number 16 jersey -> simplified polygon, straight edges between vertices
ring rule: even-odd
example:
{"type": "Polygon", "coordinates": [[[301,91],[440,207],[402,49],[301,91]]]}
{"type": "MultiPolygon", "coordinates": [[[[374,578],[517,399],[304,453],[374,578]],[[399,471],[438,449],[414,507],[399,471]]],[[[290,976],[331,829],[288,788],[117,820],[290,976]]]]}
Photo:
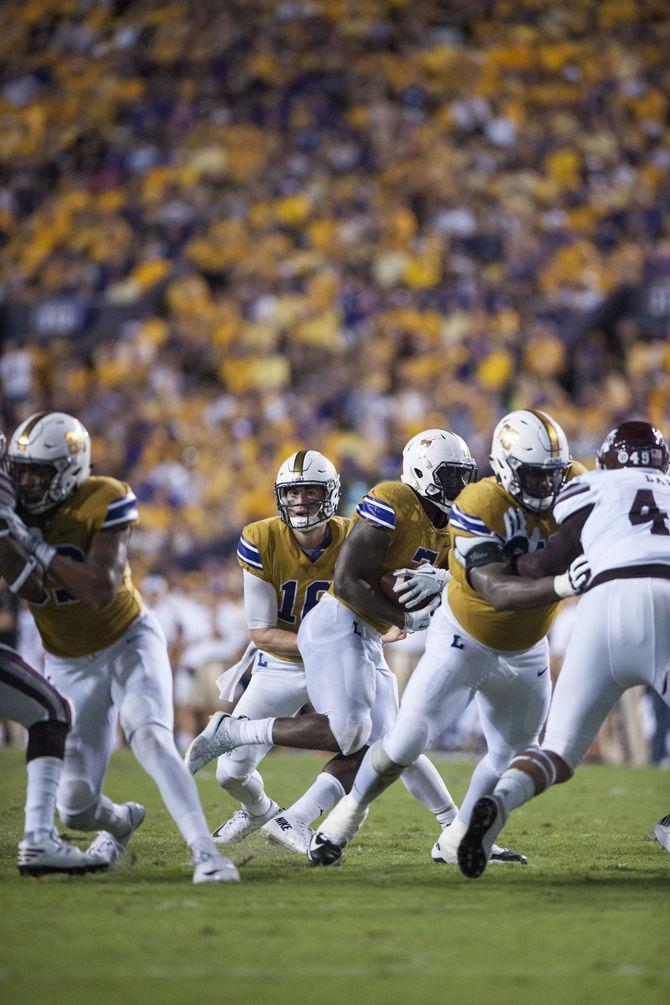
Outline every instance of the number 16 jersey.
{"type": "Polygon", "coordinates": [[[639,570],[638,575],[644,574],[644,566],[666,566],[670,576],[670,476],[651,469],[623,468],[588,472],[571,481],[560,493],[554,509],[554,518],[560,524],[586,508],[592,508],[581,531],[581,543],[592,570],[591,586],[600,577],[617,578],[608,574],[616,570],[639,570]]]}

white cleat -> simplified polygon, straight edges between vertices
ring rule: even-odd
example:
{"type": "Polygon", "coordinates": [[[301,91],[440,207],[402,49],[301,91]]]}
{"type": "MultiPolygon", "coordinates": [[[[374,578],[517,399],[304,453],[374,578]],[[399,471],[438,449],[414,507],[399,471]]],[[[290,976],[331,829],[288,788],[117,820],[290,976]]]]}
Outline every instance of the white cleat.
{"type": "Polygon", "coordinates": [[[458,864],[463,874],[469,878],[477,878],[483,873],[490,858],[495,838],[502,828],[506,819],[502,802],[495,794],[479,798],[474,805],[467,830],[458,847],[458,864]]]}
{"type": "Polygon", "coordinates": [[[308,852],[310,841],[315,833],[311,827],[302,821],[291,821],[285,816],[280,814],[263,826],[262,832],[271,842],[282,846],[295,853],[304,854],[308,852]]]}
{"type": "MultiPolygon", "coordinates": [[[[433,846],[431,852],[432,861],[438,864],[458,865],[457,853],[459,844],[465,832],[461,825],[450,834],[451,825],[448,825],[433,846]]],[[[503,863],[510,862],[527,865],[528,861],[526,856],[511,849],[501,847],[493,843],[489,860],[490,863],[503,863]]]]}
{"type": "Polygon", "coordinates": [[[102,858],[110,865],[119,860],[123,855],[130,838],[134,832],[142,823],[145,817],[145,810],[142,805],[134,802],[128,802],[124,805],[128,807],[130,819],[130,827],[126,834],[120,838],[113,835],[107,831],[100,831],[86,851],[102,858]]]}
{"type": "Polygon", "coordinates": [[[203,731],[193,739],[186,751],[184,759],[189,771],[194,774],[207,764],[222,754],[234,749],[238,745],[231,737],[230,733],[231,727],[237,720],[225,712],[217,711],[211,716],[207,725],[203,731]]]}
{"type": "Polygon", "coordinates": [[[197,885],[207,883],[240,882],[240,876],[236,866],[232,861],[216,852],[198,852],[193,858],[194,870],[193,883],[197,885]]]}
{"type": "Polygon", "coordinates": [[[319,829],[312,837],[307,852],[307,857],[311,864],[324,866],[338,864],[345,846],[353,839],[367,817],[370,808],[355,801],[350,794],[346,794],[332,810],[319,829]]]}
{"type": "Polygon", "coordinates": [[[106,870],[110,863],[99,855],[93,853],[89,850],[83,851],[70,844],[54,831],[38,839],[23,839],[18,846],[18,868],[21,875],[37,877],[52,873],[82,874],[106,870]]]}
{"type": "Polygon", "coordinates": [[[654,829],[654,839],[659,842],[666,851],[670,852],[670,815],[668,815],[659,820],[654,829]]]}
{"type": "Polygon", "coordinates": [[[270,808],[266,813],[258,815],[252,815],[244,805],[211,834],[215,844],[232,844],[240,841],[250,834],[262,828],[282,811],[278,804],[272,800],[270,808]]]}

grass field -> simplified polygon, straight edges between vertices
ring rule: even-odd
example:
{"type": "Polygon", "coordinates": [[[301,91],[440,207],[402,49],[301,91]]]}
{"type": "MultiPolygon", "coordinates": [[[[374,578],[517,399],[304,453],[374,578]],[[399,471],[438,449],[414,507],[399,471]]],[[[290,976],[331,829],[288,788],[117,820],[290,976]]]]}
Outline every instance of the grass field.
{"type": "MultiPolygon", "coordinates": [[[[0,1001],[5,1005],[41,1003],[268,1003],[274,1005],[381,1003],[481,1003],[527,1005],[668,1002],[670,856],[650,839],[654,822],[670,809],[670,776],[655,769],[584,766],[574,780],[517,811],[504,833],[505,842],[529,854],[529,866],[491,866],[479,881],[466,881],[456,868],[432,865],[428,852],[439,831],[434,819],[397,784],[383,796],[339,868],[313,870],[305,861],[252,836],[231,851],[244,877],[241,884],[194,887],[185,849],[154,788],[125,749],[115,753],[105,789],[115,800],[138,799],[147,805],[147,820],[130,845],[126,860],[113,873],[75,878],[20,879],[14,862],[22,825],[25,778],[22,751],[0,749],[1,850],[0,1001]]],[[[269,792],[286,803],[302,791],[322,762],[318,756],[274,753],[263,764],[269,792]]],[[[207,769],[197,776],[209,821],[214,827],[235,807],[207,769]]],[[[472,764],[438,761],[456,799],[462,797],[472,764]]]]}

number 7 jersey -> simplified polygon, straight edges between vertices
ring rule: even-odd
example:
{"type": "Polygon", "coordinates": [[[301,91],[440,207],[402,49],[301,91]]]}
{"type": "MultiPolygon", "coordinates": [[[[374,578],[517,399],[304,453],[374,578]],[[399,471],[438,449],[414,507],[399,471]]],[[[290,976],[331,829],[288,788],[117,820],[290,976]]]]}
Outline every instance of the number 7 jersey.
{"type": "Polygon", "coordinates": [[[670,575],[670,476],[651,469],[623,468],[587,472],[572,481],[560,492],[553,514],[559,525],[586,508],[592,508],[581,531],[581,542],[592,571],[591,585],[600,577],[617,578],[609,574],[616,570],[639,570],[638,574],[644,574],[644,567],[665,565],[670,575]]]}

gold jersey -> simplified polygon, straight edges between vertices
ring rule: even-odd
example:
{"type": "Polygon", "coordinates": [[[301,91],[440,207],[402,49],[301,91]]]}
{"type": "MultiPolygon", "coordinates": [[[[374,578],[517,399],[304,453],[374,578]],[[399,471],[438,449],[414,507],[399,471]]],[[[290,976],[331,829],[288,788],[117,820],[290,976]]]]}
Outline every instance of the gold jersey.
{"type": "MultiPolygon", "coordinates": [[[[512,508],[522,510],[525,517],[530,551],[546,546],[548,539],[558,529],[551,510],[544,513],[534,513],[523,509],[515,498],[508,494],[494,477],[488,477],[465,487],[452,507],[449,524],[451,548],[448,566],[453,576],[448,586],[448,602],[456,618],[466,631],[481,643],[496,650],[519,651],[528,649],[546,635],[557,613],[558,601],[533,610],[515,611],[497,611],[468,583],[464,565],[457,555],[457,541],[459,537],[505,540],[504,515],[512,508]]],[[[569,480],[585,471],[584,466],[574,461],[567,476],[569,480]]]]}
{"type": "MultiPolygon", "coordinates": [[[[359,501],[353,521],[363,520],[371,525],[389,531],[390,537],[380,568],[375,571],[374,578],[378,579],[386,573],[401,568],[417,567],[427,562],[438,567],[447,567],[449,540],[448,528],[437,529],[427,515],[418,497],[412,488],[398,481],[381,482],[372,489],[359,501]]],[[[345,601],[337,598],[383,635],[389,628],[391,624],[374,620],[358,611],[345,601]]]]}
{"type": "MultiPolygon", "coordinates": [[[[63,587],[58,587],[45,576],[45,598],[40,603],[31,603],[30,607],[45,648],[49,652],[62,658],[87,656],[112,644],[130,625],[142,610],[141,596],[132,583],[130,568],[127,562],[122,580],[114,599],[104,610],[97,610],[69,594],[63,587]]],[[[96,532],[136,523],[139,519],[135,495],[127,484],[110,477],[95,476],[87,479],[55,510],[39,517],[27,517],[27,522],[41,530],[45,541],[54,546],[58,553],[78,561],[84,561],[96,532]]]]}
{"type": "MultiPolygon", "coordinates": [[[[237,548],[237,558],[242,569],[271,584],[277,592],[277,626],[296,635],[304,617],[330,588],[339,551],[351,525],[351,520],[334,515],[328,522],[328,536],[324,545],[309,554],[302,550],[292,530],[278,515],[244,526],[237,548]]],[[[268,649],[268,653],[279,660],[294,662],[295,657],[268,649]]]]}

